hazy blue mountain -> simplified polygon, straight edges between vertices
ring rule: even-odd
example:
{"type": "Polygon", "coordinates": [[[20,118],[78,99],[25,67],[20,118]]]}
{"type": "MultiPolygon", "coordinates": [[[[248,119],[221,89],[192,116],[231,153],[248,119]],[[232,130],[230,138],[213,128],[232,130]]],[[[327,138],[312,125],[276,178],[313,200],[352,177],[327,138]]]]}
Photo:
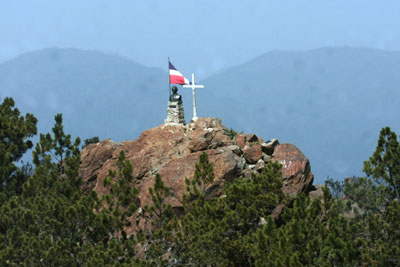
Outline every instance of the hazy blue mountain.
{"type": "Polygon", "coordinates": [[[101,139],[109,137],[114,140],[119,141],[136,138],[141,131],[161,124],[166,114],[167,104],[165,100],[168,96],[168,75],[160,69],[145,67],[122,57],[98,52],[73,49],[46,49],[22,55],[0,65],[0,97],[11,96],[16,100],[18,108],[25,112],[30,112],[39,118],[39,127],[41,132],[49,131],[53,125],[55,113],[63,113],[66,131],[85,138],[99,135],[101,139]]]}
{"type": "MultiPolygon", "coordinates": [[[[328,176],[338,179],[361,174],[362,162],[368,158],[374,150],[380,129],[388,124],[395,132],[400,132],[400,52],[391,52],[369,49],[347,48],[324,48],[305,52],[292,52],[278,51],[267,53],[239,66],[227,69],[203,81],[205,89],[197,89],[198,116],[222,117],[224,125],[239,131],[257,134],[265,139],[277,138],[282,142],[294,143],[309,157],[317,182],[321,182],[328,176]]],[[[166,116],[168,93],[168,78],[166,70],[145,67],[125,58],[96,52],[73,49],[47,49],[29,53],[0,64],[0,97],[12,96],[21,110],[35,114],[39,119],[39,132],[46,132],[52,128],[54,115],[59,112],[63,113],[67,131],[85,138],[99,135],[101,139],[109,137],[116,141],[134,139],[144,130],[161,124],[166,116]]],[[[191,89],[182,88],[179,92],[183,95],[187,121],[192,117],[191,89]]],[[[189,77],[191,70],[180,70],[189,77]]]]}
{"type": "Polygon", "coordinates": [[[239,66],[227,70],[204,81],[205,87],[204,92],[198,91],[198,116],[212,115],[223,118],[224,123],[239,131],[258,133],[265,139],[277,138],[282,142],[289,142],[296,145],[310,158],[312,169],[318,182],[322,182],[327,176],[342,180],[345,176],[360,175],[363,161],[367,159],[375,149],[380,129],[385,126],[390,126],[395,132],[400,132],[400,52],[391,52],[369,49],[345,48],[325,48],[304,52],[290,52],[278,51],[267,53],[239,66]]]}

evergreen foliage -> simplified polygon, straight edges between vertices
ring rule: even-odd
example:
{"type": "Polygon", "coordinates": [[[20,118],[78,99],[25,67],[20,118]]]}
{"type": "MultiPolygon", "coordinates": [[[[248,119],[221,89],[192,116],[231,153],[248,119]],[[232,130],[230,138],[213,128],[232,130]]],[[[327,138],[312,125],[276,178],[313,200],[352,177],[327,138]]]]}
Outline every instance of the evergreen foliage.
{"type": "Polygon", "coordinates": [[[283,221],[281,226],[277,225],[269,218],[262,229],[258,229],[256,234],[252,237],[254,249],[252,251],[255,262],[255,266],[343,266],[347,265],[352,266],[357,263],[360,257],[358,249],[360,241],[354,236],[359,230],[353,222],[344,218],[340,213],[340,209],[335,201],[331,196],[329,191],[325,188],[323,201],[318,200],[312,201],[307,197],[303,195],[298,196],[294,202],[293,208],[286,209],[282,217],[283,221]]]}
{"type": "Polygon", "coordinates": [[[132,166],[129,160],[127,160],[124,151],[121,151],[117,161],[117,171],[111,170],[110,169],[108,177],[104,180],[104,186],[109,188],[110,192],[111,193],[102,195],[101,204],[98,210],[103,217],[107,221],[110,228],[108,232],[112,234],[111,239],[116,250],[114,253],[118,253],[118,258],[120,262],[129,263],[133,261],[138,264],[137,258],[135,256],[135,247],[136,241],[132,235],[128,236],[126,233],[126,228],[131,226],[131,222],[130,219],[137,210],[139,201],[137,197],[138,193],[138,189],[134,185],[135,180],[132,174],[132,166]]]}
{"type": "Polygon", "coordinates": [[[225,129],[225,134],[227,135],[232,139],[236,136],[238,132],[231,128],[226,130],[225,129]]]}
{"type": "Polygon", "coordinates": [[[110,215],[101,211],[100,202],[95,191],[83,196],[80,188],[81,180],[78,176],[78,170],[80,162],[79,143],[79,138],[72,143],[69,136],[63,132],[62,117],[59,113],[56,117],[56,123],[52,134],[42,134],[33,154],[35,169],[33,175],[24,183],[21,195],[13,196],[0,206],[0,265],[5,266],[19,265],[34,266],[94,266],[141,263],[134,255],[132,244],[128,242],[122,243],[109,234],[116,232],[116,227],[110,215]]]}
{"type": "MultiPolygon", "coordinates": [[[[285,197],[281,190],[282,183],[280,177],[280,165],[276,163],[270,163],[259,175],[255,175],[250,179],[240,178],[236,179],[230,184],[226,185],[223,197],[206,200],[201,192],[196,199],[184,197],[185,214],[177,224],[174,252],[175,259],[182,264],[198,266],[247,266],[251,264],[252,260],[247,239],[259,227],[261,218],[266,218],[280,202],[284,201],[285,197]]],[[[205,167],[210,163],[200,157],[197,170],[211,169],[205,167]]],[[[209,183],[203,184],[206,188],[209,183]]]]}
{"type": "Polygon", "coordinates": [[[364,161],[364,171],[368,176],[373,178],[378,184],[384,184],[389,191],[391,199],[395,198],[400,199],[400,145],[396,133],[392,132],[390,128],[386,127],[381,130],[376,150],[375,151],[368,161],[364,161]]]}
{"type": "Polygon", "coordinates": [[[5,98],[3,102],[0,106],[0,142],[4,147],[4,149],[10,154],[10,158],[12,162],[18,161],[27,150],[32,147],[32,142],[29,140],[26,139],[35,135],[37,130],[36,126],[37,120],[32,114],[28,113],[24,116],[21,116],[19,110],[13,106],[16,104],[12,98],[5,98]]]}
{"type": "Polygon", "coordinates": [[[25,152],[34,145],[28,140],[36,133],[36,120],[32,114],[21,116],[12,99],[7,97],[0,107],[0,266],[234,266],[400,266],[400,233],[399,172],[400,148],[397,135],[388,128],[382,129],[376,150],[363,167],[367,177],[354,177],[341,182],[328,179],[321,199],[312,200],[302,193],[292,200],[282,192],[281,165],[275,162],[268,163],[262,171],[248,178],[238,177],[228,182],[219,194],[215,194],[214,170],[207,153],[201,153],[192,178],[186,180],[186,191],[181,200],[183,209],[176,215],[170,203],[172,192],[164,183],[160,175],[156,173],[153,186],[149,190],[152,204],[141,209],[132,166],[122,150],[113,168],[102,184],[107,192],[100,197],[93,191],[84,194],[81,189],[82,180],[79,176],[80,157],[79,138],[72,141],[70,135],[64,132],[61,113],[56,115],[52,133],[42,134],[33,152],[33,166],[17,164],[25,152]],[[146,225],[133,234],[128,231],[137,226],[130,224],[139,220],[151,221],[151,225],[146,225]],[[276,207],[284,208],[277,218],[276,207]]]}
{"type": "Polygon", "coordinates": [[[90,144],[95,144],[99,142],[100,141],[98,136],[95,136],[84,140],[84,146],[82,147],[85,147],[89,145],[90,144]]]}
{"type": "Polygon", "coordinates": [[[16,164],[21,158],[25,152],[33,146],[32,142],[28,139],[36,134],[37,130],[36,126],[37,120],[32,114],[28,113],[24,116],[20,114],[19,110],[15,106],[15,101],[11,98],[5,98],[3,102],[0,105],[0,205],[8,198],[16,194],[20,194],[22,191],[22,185],[30,173],[30,165],[25,165],[20,168],[18,168],[16,164]]]}
{"type": "Polygon", "coordinates": [[[208,185],[213,182],[214,178],[213,165],[210,163],[208,155],[205,151],[200,156],[199,161],[195,166],[194,178],[190,180],[186,178],[185,180],[187,193],[183,197],[183,201],[187,208],[193,200],[199,199],[204,200],[206,191],[208,185]]]}
{"type": "Polygon", "coordinates": [[[154,263],[160,266],[167,264],[167,257],[164,256],[173,245],[171,237],[173,233],[173,227],[176,222],[176,218],[172,206],[165,201],[172,195],[170,188],[165,186],[160,174],[156,174],[155,179],[154,186],[148,189],[152,200],[152,205],[146,208],[146,210],[150,215],[152,222],[152,230],[146,231],[145,236],[146,236],[143,248],[145,249],[146,259],[150,262],[154,263]]]}

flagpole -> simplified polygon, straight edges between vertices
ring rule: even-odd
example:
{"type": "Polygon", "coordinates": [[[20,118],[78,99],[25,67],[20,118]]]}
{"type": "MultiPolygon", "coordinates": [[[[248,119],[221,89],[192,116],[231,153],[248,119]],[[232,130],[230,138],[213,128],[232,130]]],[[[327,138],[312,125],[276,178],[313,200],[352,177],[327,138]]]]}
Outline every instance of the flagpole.
{"type": "Polygon", "coordinates": [[[170,58],[168,56],[168,70],[169,84],[169,96],[171,96],[171,89],[170,74],[169,66],[170,62],[170,58]]]}

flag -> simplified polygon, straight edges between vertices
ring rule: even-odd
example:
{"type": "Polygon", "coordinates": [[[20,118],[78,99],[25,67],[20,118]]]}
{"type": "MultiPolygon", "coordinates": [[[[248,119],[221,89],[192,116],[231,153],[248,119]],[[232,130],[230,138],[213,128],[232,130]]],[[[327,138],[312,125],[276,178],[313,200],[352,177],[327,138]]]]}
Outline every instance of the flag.
{"type": "Polygon", "coordinates": [[[189,80],[187,79],[177,70],[176,69],[170,61],[169,64],[169,70],[170,80],[170,84],[182,84],[180,85],[186,84],[190,84],[189,80]]]}

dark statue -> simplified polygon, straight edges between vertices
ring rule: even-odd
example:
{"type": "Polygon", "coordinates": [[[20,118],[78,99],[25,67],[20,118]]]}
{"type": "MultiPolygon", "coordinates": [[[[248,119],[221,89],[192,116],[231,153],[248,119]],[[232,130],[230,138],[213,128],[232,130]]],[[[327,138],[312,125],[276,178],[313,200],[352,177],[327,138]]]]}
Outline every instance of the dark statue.
{"type": "Polygon", "coordinates": [[[176,86],[173,86],[172,89],[172,93],[174,94],[170,95],[169,101],[178,102],[182,102],[182,97],[181,95],[177,93],[178,89],[176,86]]]}

